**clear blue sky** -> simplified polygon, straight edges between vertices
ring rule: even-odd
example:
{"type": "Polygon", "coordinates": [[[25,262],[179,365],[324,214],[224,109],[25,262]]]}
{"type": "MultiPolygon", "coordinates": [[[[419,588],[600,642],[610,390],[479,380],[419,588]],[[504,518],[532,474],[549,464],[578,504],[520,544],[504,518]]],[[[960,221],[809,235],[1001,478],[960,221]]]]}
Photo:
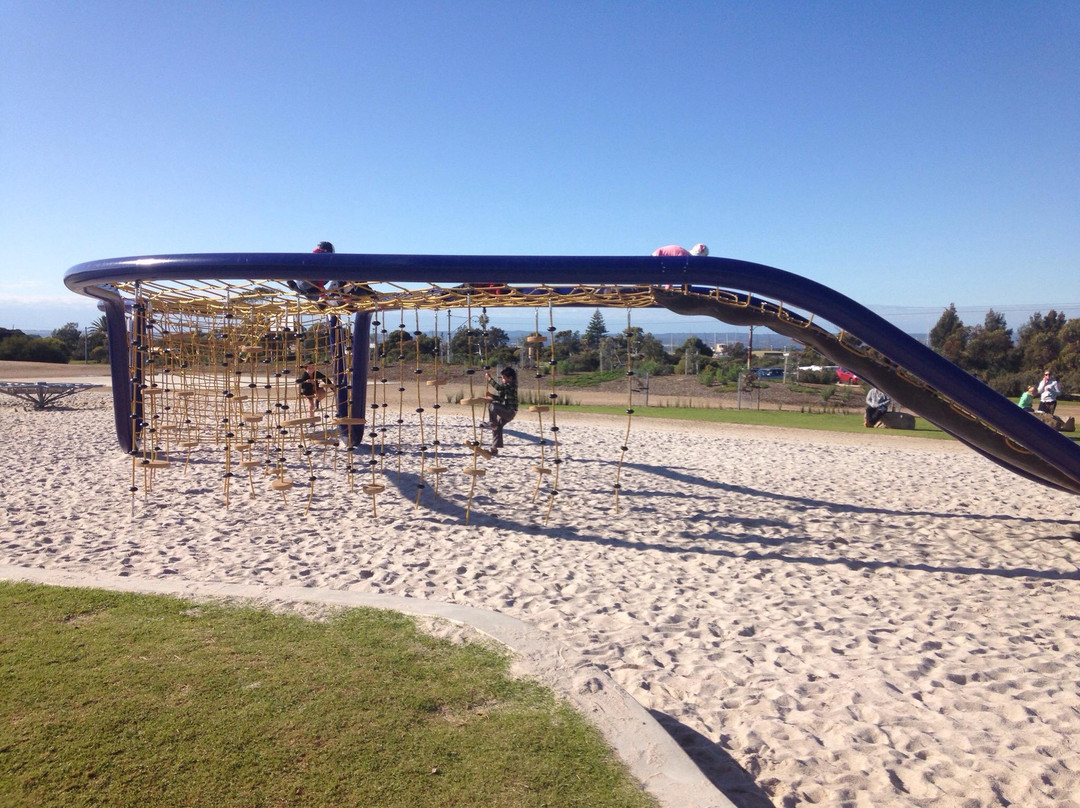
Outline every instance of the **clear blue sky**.
{"type": "MultiPolygon", "coordinates": [[[[39,330],[98,316],[92,303],[65,290],[61,276],[74,263],[124,255],[197,252],[306,251],[325,238],[343,252],[642,255],[663,244],[706,242],[714,254],[774,265],[829,285],[911,330],[926,330],[952,301],[971,325],[993,306],[1017,328],[1034,309],[1080,312],[1080,2],[1060,2],[561,2],[147,2],[0,0],[0,325],[39,330]]],[[[680,318],[666,313],[642,314],[636,323],[655,331],[684,330],[680,318]]],[[[531,315],[518,313],[503,324],[510,329],[531,326],[531,315]]]]}

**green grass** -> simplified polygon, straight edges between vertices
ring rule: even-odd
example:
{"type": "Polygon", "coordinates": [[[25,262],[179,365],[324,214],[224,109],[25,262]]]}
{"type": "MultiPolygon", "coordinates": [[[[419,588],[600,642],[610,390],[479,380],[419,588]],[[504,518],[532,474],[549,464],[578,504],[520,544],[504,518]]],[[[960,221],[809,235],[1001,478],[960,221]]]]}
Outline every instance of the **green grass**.
{"type": "MultiPolygon", "coordinates": [[[[830,413],[813,413],[771,409],[727,409],[696,407],[647,407],[634,405],[634,417],[657,418],[809,429],[838,432],[870,432],[952,440],[950,436],[922,418],[915,418],[915,430],[868,430],[862,424],[862,415],[830,413]]],[[[583,412],[626,415],[626,408],[618,406],[573,406],[565,409],[583,412]]]]}
{"type": "Polygon", "coordinates": [[[257,608],[101,591],[0,582],[0,806],[320,806],[646,806],[655,804],[617,763],[594,728],[538,684],[509,678],[506,657],[476,644],[458,646],[423,634],[403,615],[367,609],[333,612],[324,622],[272,614],[257,608]]]}

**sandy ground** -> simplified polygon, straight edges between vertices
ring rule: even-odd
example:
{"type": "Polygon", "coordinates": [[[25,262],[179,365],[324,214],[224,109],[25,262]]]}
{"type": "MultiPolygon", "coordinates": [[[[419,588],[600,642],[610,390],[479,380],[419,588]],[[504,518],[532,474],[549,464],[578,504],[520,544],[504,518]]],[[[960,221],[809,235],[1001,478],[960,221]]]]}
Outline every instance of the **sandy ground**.
{"type": "Polygon", "coordinates": [[[448,471],[419,491],[418,425],[403,426],[399,454],[395,427],[379,479],[388,488],[375,499],[349,489],[345,449],[315,451],[311,474],[300,451],[288,451],[289,472],[299,485],[283,496],[270,490],[261,470],[232,479],[226,507],[220,449],[208,441],[150,478],[137,468],[132,496],[132,461],[116,449],[109,395],[95,390],[73,398],[67,408],[37,412],[0,400],[5,450],[0,456],[0,564],[190,582],[260,583],[411,596],[495,610],[537,626],[607,672],[663,723],[728,797],[738,806],[1080,806],[1080,521],[1077,499],[1017,478],[956,444],[872,433],[848,435],[650,421],[606,417],[561,418],[558,494],[546,475],[537,491],[538,425],[525,416],[509,426],[505,450],[477,466],[487,471],[469,496],[473,455],[461,445],[473,428],[464,408],[444,407],[439,434],[448,471]],[[315,476],[311,508],[305,514],[308,476],[315,476]]]}

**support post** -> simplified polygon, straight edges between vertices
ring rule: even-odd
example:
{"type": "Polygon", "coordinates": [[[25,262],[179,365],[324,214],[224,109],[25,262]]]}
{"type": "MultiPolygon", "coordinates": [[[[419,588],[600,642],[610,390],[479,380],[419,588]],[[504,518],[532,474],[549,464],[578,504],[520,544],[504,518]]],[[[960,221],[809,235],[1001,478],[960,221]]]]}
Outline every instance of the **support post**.
{"type": "Polygon", "coordinates": [[[128,451],[134,451],[138,449],[144,425],[144,401],[143,391],[145,387],[145,359],[148,337],[148,316],[146,304],[138,301],[133,307],[133,322],[129,349],[134,351],[131,377],[128,384],[130,391],[131,408],[132,446],[128,451]]]}
{"type": "MultiPolygon", "coordinates": [[[[365,311],[354,314],[352,344],[351,393],[347,417],[356,418],[365,418],[370,346],[370,329],[373,312],[365,311]]],[[[358,425],[348,426],[349,443],[353,446],[363,444],[364,428],[358,425]]]]}
{"type": "Polygon", "coordinates": [[[328,330],[332,361],[332,369],[333,383],[335,390],[335,406],[334,413],[335,417],[347,417],[348,411],[349,381],[345,358],[345,347],[340,320],[337,315],[330,315],[328,319],[328,330]]]}
{"type": "Polygon", "coordinates": [[[129,375],[129,347],[123,299],[118,297],[101,300],[101,305],[105,312],[106,318],[111,380],[114,408],[114,422],[117,439],[122,451],[129,453],[134,447],[134,432],[132,419],[131,382],[129,375]]]}

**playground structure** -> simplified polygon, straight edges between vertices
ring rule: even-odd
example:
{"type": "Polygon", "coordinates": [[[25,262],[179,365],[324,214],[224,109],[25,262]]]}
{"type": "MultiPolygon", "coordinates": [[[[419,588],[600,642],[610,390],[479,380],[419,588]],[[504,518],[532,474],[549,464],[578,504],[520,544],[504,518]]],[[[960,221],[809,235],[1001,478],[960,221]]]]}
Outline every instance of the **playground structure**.
{"type": "Polygon", "coordinates": [[[0,382],[0,393],[29,403],[37,410],[44,410],[57,405],[61,401],[83,392],[101,386],[96,384],[80,383],[48,382],[25,383],[21,382],[0,382]]]}
{"type": "MultiPolygon", "coordinates": [[[[147,489],[155,472],[211,441],[224,452],[226,499],[231,478],[245,475],[254,494],[253,470],[260,468],[282,495],[293,486],[297,456],[310,474],[309,501],[315,487],[310,457],[329,446],[345,445],[348,474],[366,479],[359,489],[374,498],[385,489],[376,473],[390,430],[403,427],[405,393],[416,399],[412,410],[420,430],[420,488],[446,470],[439,457],[437,360],[428,380],[419,347],[422,319],[450,309],[466,309],[478,344],[484,335],[472,326],[472,312],[509,306],[548,310],[551,333],[554,308],[569,306],[628,308],[662,307],[681,314],[711,316],[732,324],[764,326],[812,347],[1001,466],[1029,479],[1069,493],[1080,494],[1080,447],[990,388],[854,301],[813,281],[769,266],[718,257],[437,256],[303,253],[173,255],[111,259],[78,265],[66,272],[65,284],[72,290],[98,299],[107,317],[116,433],[121,448],[133,455],[132,492],[140,469],[147,489]],[[331,368],[335,397],[319,416],[305,418],[293,379],[303,362],[322,357],[331,368]],[[371,365],[370,356],[385,356],[397,333],[397,423],[388,421],[388,367],[371,365]],[[317,281],[326,293],[304,297],[287,284],[297,280],[317,281]],[[382,383],[382,401],[368,387],[377,372],[382,383]],[[434,404],[425,405],[424,387],[434,388],[434,404]],[[835,333],[814,322],[816,316],[837,328],[835,333]],[[425,418],[430,418],[431,441],[424,440],[425,418]],[[397,318],[396,331],[386,327],[387,318],[397,318]]],[[[558,491],[558,427],[553,406],[549,418],[554,445],[554,475],[542,455],[537,475],[553,477],[550,498],[558,491]]],[[[469,473],[473,484],[484,472],[474,410],[469,473]]],[[[554,404],[556,371],[553,350],[548,375],[554,404]]],[[[483,397],[471,389],[466,404],[480,405],[483,397]]],[[[536,333],[537,355],[545,338],[536,333]]]]}

